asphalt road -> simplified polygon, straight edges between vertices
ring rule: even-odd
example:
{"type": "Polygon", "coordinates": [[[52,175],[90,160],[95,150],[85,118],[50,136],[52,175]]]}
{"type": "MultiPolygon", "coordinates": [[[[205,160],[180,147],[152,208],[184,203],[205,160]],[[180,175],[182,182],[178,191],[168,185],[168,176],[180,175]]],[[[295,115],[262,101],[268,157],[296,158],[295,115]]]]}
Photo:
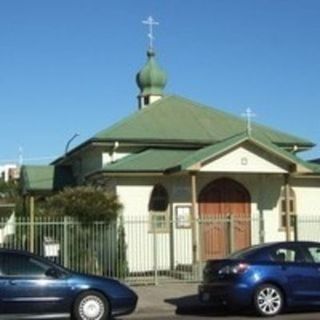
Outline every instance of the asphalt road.
{"type": "MultiPolygon", "coordinates": [[[[261,317],[256,317],[252,315],[239,315],[233,314],[235,315],[221,313],[219,314],[213,314],[191,315],[171,315],[165,314],[162,316],[158,314],[153,316],[151,312],[150,314],[142,316],[140,319],[143,320],[182,320],[182,319],[189,320],[204,320],[208,319],[215,320],[253,320],[257,319],[261,320],[261,317]]],[[[320,312],[313,313],[315,312],[300,312],[298,313],[289,313],[280,315],[272,318],[272,320],[320,320],[320,312]]],[[[127,320],[127,318],[118,318],[114,320],[127,320]]]]}
{"type": "MultiPolygon", "coordinates": [[[[251,313],[244,314],[238,313],[231,313],[224,309],[215,308],[209,305],[204,305],[200,303],[197,294],[198,284],[179,283],[181,284],[164,284],[156,286],[142,286],[134,288],[139,297],[137,309],[131,315],[119,317],[113,320],[190,320],[245,320],[260,320],[265,318],[257,317],[251,313]]],[[[320,308],[302,312],[301,309],[279,315],[271,318],[273,320],[320,320],[320,308]]]]}

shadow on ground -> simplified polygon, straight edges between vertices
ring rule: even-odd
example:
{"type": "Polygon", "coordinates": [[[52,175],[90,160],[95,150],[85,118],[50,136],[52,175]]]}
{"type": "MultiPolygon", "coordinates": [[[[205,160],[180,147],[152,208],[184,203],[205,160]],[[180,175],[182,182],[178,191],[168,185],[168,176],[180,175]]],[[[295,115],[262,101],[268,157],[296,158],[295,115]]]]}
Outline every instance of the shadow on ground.
{"type": "Polygon", "coordinates": [[[233,315],[235,314],[229,310],[225,307],[208,305],[209,304],[204,304],[200,302],[197,295],[191,295],[177,298],[166,299],[165,302],[170,304],[176,306],[176,314],[181,315],[194,315],[208,317],[217,316],[217,317],[233,315]]]}
{"type": "MultiPolygon", "coordinates": [[[[165,302],[175,306],[177,315],[188,315],[202,317],[233,317],[238,315],[245,316],[249,318],[257,318],[256,313],[251,310],[241,310],[237,309],[231,310],[226,307],[218,306],[214,306],[206,304],[200,302],[197,295],[190,295],[177,298],[172,298],[164,300],[165,302]]],[[[282,315],[299,314],[304,315],[307,319],[309,315],[314,314],[320,312],[320,307],[309,307],[305,308],[296,308],[288,310],[284,310],[282,315]]]]}

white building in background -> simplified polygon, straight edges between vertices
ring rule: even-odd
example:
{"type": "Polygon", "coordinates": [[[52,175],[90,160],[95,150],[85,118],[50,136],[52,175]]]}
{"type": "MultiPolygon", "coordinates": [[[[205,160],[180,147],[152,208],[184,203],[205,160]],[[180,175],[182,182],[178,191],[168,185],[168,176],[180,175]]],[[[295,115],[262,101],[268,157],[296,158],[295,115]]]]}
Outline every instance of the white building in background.
{"type": "Polygon", "coordinates": [[[13,180],[17,180],[19,178],[20,174],[20,170],[18,165],[16,164],[6,164],[4,165],[0,165],[0,178],[6,182],[13,180]]]}

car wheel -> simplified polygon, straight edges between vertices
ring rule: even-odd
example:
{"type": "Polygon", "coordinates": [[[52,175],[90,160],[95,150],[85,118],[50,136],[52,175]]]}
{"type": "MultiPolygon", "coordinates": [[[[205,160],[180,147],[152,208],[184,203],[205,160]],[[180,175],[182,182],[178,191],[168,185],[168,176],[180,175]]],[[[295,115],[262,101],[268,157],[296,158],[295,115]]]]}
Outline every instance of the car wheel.
{"type": "Polygon", "coordinates": [[[283,296],[281,290],[277,286],[270,284],[264,284],[257,288],[254,297],[254,305],[255,309],[259,315],[264,316],[274,316],[280,313],[282,309],[283,305],[283,296]]]}
{"type": "Polygon", "coordinates": [[[74,304],[73,315],[73,319],[78,320],[107,320],[109,317],[110,310],[108,301],[103,295],[98,292],[94,291],[87,291],[80,294],[77,298],[74,304]]]}

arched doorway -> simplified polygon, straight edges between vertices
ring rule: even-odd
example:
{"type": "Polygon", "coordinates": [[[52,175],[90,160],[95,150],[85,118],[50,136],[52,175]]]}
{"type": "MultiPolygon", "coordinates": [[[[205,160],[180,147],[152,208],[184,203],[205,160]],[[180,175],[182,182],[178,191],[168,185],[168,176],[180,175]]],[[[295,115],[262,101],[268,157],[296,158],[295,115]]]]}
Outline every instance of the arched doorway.
{"type": "Polygon", "coordinates": [[[245,187],[239,183],[229,178],[221,178],[210,183],[200,192],[199,199],[199,211],[201,222],[201,228],[200,233],[201,237],[202,255],[203,260],[214,259],[223,257],[230,252],[231,247],[236,250],[243,248],[250,245],[250,239],[251,235],[250,228],[250,218],[251,214],[250,205],[251,201],[249,193],[245,187]]]}

